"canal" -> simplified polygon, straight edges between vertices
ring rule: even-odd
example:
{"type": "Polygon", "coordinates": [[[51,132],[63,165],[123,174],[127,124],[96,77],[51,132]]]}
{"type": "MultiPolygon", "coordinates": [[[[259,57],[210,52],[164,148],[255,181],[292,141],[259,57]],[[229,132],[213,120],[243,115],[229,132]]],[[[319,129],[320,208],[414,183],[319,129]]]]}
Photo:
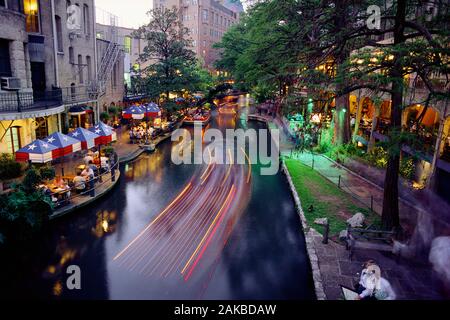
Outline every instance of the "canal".
{"type": "MultiPolygon", "coordinates": [[[[176,147],[170,140],[159,145],[155,153],[142,156],[121,168],[121,181],[111,192],[91,206],[53,222],[43,238],[36,240],[32,249],[26,249],[2,260],[1,295],[13,298],[71,299],[314,299],[314,291],[304,238],[287,182],[282,173],[270,176],[260,176],[260,164],[252,165],[250,173],[248,165],[175,165],[171,160],[171,154],[176,147]],[[67,267],[71,265],[78,265],[81,271],[81,290],[67,290],[67,267]]],[[[263,129],[264,124],[247,122],[240,116],[220,115],[215,113],[209,127],[224,130],[228,128],[263,129]]]]}

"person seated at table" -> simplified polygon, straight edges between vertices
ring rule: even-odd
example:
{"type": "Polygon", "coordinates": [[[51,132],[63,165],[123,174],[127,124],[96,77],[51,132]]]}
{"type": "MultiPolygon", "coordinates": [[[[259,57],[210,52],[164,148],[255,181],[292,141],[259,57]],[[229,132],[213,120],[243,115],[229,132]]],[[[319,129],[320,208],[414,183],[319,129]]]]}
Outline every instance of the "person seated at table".
{"type": "Polygon", "coordinates": [[[105,156],[101,157],[101,167],[102,173],[109,172],[110,170],[110,162],[108,157],[103,157],[105,156]]]}
{"type": "Polygon", "coordinates": [[[49,197],[51,197],[52,193],[48,186],[47,185],[43,185],[41,189],[44,194],[45,195],[49,197]]]}
{"type": "Polygon", "coordinates": [[[92,161],[93,161],[93,157],[92,155],[88,153],[83,159],[84,162],[87,166],[89,162],[92,161]]]}
{"type": "Polygon", "coordinates": [[[82,173],[78,171],[76,176],[74,177],[73,181],[76,192],[79,193],[83,192],[86,188],[86,180],[82,175],[82,173]]]}
{"type": "Polygon", "coordinates": [[[93,170],[90,165],[93,162],[90,162],[90,164],[86,166],[86,168],[82,171],[81,176],[83,176],[84,177],[86,181],[88,181],[94,178],[95,175],[93,170]]]}
{"type": "MultiPolygon", "coordinates": [[[[94,177],[99,175],[99,170],[96,164],[93,163],[95,162],[90,162],[88,166],[89,166],[94,173],[94,177]]],[[[100,160],[99,158],[95,158],[98,159],[98,163],[100,164],[100,160]]]]}

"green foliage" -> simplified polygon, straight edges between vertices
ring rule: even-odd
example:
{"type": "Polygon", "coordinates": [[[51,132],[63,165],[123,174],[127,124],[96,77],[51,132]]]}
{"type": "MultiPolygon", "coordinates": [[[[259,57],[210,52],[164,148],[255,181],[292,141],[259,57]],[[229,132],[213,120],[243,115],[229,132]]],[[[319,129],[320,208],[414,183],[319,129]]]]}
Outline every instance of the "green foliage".
{"type": "Polygon", "coordinates": [[[39,172],[35,167],[31,167],[25,172],[25,176],[22,182],[21,187],[25,192],[26,193],[30,194],[34,192],[39,184],[42,182],[42,179],[39,172]]]}
{"type": "MultiPolygon", "coordinates": [[[[355,205],[351,196],[340,189],[334,184],[329,181],[315,171],[296,160],[288,159],[286,165],[292,178],[295,187],[300,197],[307,222],[310,226],[315,227],[314,220],[318,218],[328,218],[330,225],[330,235],[335,235],[346,228],[346,217],[338,213],[344,211],[351,215],[361,212],[366,216],[367,222],[370,224],[379,222],[379,217],[366,208],[355,205]],[[311,206],[315,207],[313,211],[307,210],[311,206]]],[[[324,232],[322,227],[315,228],[320,232],[324,232]]]]}
{"type": "Polygon", "coordinates": [[[400,175],[406,179],[411,180],[413,180],[415,176],[415,162],[413,157],[403,157],[400,162],[400,175]]]}
{"type": "Polygon", "coordinates": [[[386,168],[387,166],[389,155],[387,151],[381,146],[376,146],[369,152],[368,152],[364,158],[366,160],[372,165],[379,168],[386,168]]]}
{"type": "Polygon", "coordinates": [[[104,121],[108,121],[111,117],[109,113],[107,112],[101,112],[100,117],[101,120],[104,121]]]}
{"type": "Polygon", "coordinates": [[[150,22],[140,27],[134,34],[135,37],[146,40],[146,45],[139,59],[142,62],[152,62],[145,69],[141,70],[141,78],[140,82],[144,83],[145,92],[152,97],[159,98],[161,94],[164,94],[167,101],[169,92],[182,93],[184,89],[190,91],[203,89],[209,85],[210,79],[206,73],[199,68],[194,52],[188,48],[192,45],[192,41],[189,36],[189,30],[183,26],[180,17],[182,16],[178,9],[174,7],[173,9],[159,8],[154,9],[149,12],[150,22]]]}
{"type": "Polygon", "coordinates": [[[105,155],[106,156],[108,157],[113,154],[115,150],[114,147],[110,146],[107,146],[102,149],[102,150],[105,155]]]}
{"type": "Polygon", "coordinates": [[[32,239],[33,235],[41,230],[47,221],[52,211],[52,207],[48,198],[42,193],[34,190],[30,193],[23,188],[20,188],[8,194],[0,195],[0,233],[4,243],[10,243],[26,241],[32,239]]]}
{"type": "Polygon", "coordinates": [[[322,130],[321,138],[319,142],[317,147],[313,149],[315,152],[323,154],[327,154],[331,156],[331,152],[335,147],[333,143],[333,127],[331,127],[322,130]]]}
{"type": "Polygon", "coordinates": [[[16,162],[11,154],[1,154],[0,157],[0,180],[7,180],[17,178],[21,176],[23,172],[21,164],[16,162]]]}
{"type": "Polygon", "coordinates": [[[331,158],[337,161],[337,162],[344,163],[346,159],[351,158],[355,156],[361,157],[364,156],[364,152],[354,144],[352,143],[348,143],[350,144],[345,144],[332,147],[329,152],[331,158]]]}
{"type": "Polygon", "coordinates": [[[42,179],[40,172],[42,169],[42,174],[46,177],[53,175],[52,170],[44,167],[39,170],[31,166],[26,172],[22,183],[17,185],[13,192],[0,195],[0,244],[13,243],[27,241],[31,239],[33,235],[42,230],[42,229],[48,221],[49,216],[52,212],[52,205],[51,200],[38,189],[38,185],[41,183],[42,179]]]}
{"type": "Polygon", "coordinates": [[[48,166],[44,166],[39,169],[39,175],[41,180],[52,180],[55,178],[56,174],[54,167],[47,165],[48,166]]]}
{"type": "Polygon", "coordinates": [[[276,90],[277,89],[272,86],[266,84],[260,83],[260,84],[253,88],[253,94],[255,98],[258,103],[262,103],[270,99],[273,99],[276,95],[276,90]]]}
{"type": "Polygon", "coordinates": [[[117,116],[121,113],[120,112],[119,108],[115,106],[112,106],[108,108],[108,111],[110,115],[115,116],[117,116]]]}

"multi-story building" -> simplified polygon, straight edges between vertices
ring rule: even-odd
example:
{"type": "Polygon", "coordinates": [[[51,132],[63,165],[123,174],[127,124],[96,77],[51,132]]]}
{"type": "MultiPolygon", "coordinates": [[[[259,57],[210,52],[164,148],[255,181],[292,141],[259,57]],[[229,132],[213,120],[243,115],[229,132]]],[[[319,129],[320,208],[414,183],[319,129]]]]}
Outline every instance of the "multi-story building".
{"type": "Polygon", "coordinates": [[[221,41],[223,35],[227,30],[231,26],[239,21],[239,17],[243,10],[242,4],[238,1],[233,2],[229,0],[153,0],[153,8],[170,8],[175,7],[179,8],[182,22],[184,26],[190,30],[190,36],[192,39],[192,49],[207,68],[213,70],[215,61],[219,58],[219,54],[218,50],[213,48],[213,44],[221,41]]]}
{"type": "MultiPolygon", "coordinates": [[[[94,0],[0,0],[0,75],[1,79],[0,98],[0,153],[13,153],[33,140],[43,138],[56,131],[66,132],[79,126],[88,127],[99,119],[99,107],[98,99],[108,96],[108,83],[111,79],[112,72],[110,67],[109,50],[101,51],[98,47],[95,34],[95,19],[94,0]]],[[[120,50],[114,50],[114,54],[120,55],[120,50]]],[[[116,79],[117,83],[123,84],[122,79],[116,79]]],[[[123,85],[117,85],[123,90],[123,85]]]]}
{"type": "Polygon", "coordinates": [[[145,40],[139,39],[133,36],[133,32],[137,30],[130,28],[122,27],[118,26],[114,28],[107,24],[103,24],[97,23],[96,25],[97,39],[102,40],[110,39],[114,37],[114,41],[122,46],[123,50],[123,80],[125,85],[124,90],[125,100],[134,97],[138,100],[141,96],[141,90],[135,86],[134,77],[138,74],[140,70],[148,66],[149,62],[143,62],[139,60],[140,55],[142,54],[146,44],[145,40]]]}

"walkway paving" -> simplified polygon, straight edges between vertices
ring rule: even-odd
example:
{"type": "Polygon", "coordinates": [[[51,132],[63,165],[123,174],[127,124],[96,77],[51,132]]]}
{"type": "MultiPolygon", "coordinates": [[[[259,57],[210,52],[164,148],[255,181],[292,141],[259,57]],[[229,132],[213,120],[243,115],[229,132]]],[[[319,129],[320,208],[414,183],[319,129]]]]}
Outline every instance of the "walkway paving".
{"type": "Polygon", "coordinates": [[[340,287],[342,285],[352,288],[357,278],[357,273],[361,272],[363,263],[370,259],[375,260],[380,266],[382,270],[382,276],[390,282],[397,296],[397,300],[441,300],[445,298],[440,291],[443,290],[443,285],[437,276],[428,265],[412,264],[410,260],[396,259],[392,254],[370,250],[372,251],[355,250],[352,262],[349,258],[349,255],[344,246],[330,240],[328,244],[322,244],[323,237],[316,231],[314,231],[314,244],[321,274],[323,288],[328,300],[339,300],[343,299],[340,287]]]}
{"type": "MultiPolygon", "coordinates": [[[[342,244],[330,240],[327,245],[322,243],[323,237],[313,227],[308,232],[317,257],[310,257],[318,262],[323,290],[328,300],[338,300],[343,299],[340,287],[342,285],[352,288],[357,278],[357,273],[361,272],[363,263],[371,258],[381,266],[383,276],[391,283],[397,295],[397,299],[413,300],[417,299],[424,300],[449,299],[444,294],[444,285],[427,262],[423,263],[399,258],[390,253],[367,250],[356,250],[351,261],[348,252],[342,244]]],[[[381,213],[382,188],[324,157],[314,156],[314,163],[314,169],[349,193],[369,207],[373,198],[373,207],[375,212],[381,213]]],[[[268,121],[269,127],[280,128],[280,151],[283,156],[292,156],[291,151],[293,146],[287,126],[282,119],[250,114],[250,117],[262,121],[268,121]]],[[[403,200],[400,204],[402,222],[412,222],[411,217],[419,214],[418,210],[413,204],[403,200]]],[[[297,156],[301,162],[312,166],[313,156],[305,153],[297,156]]]]}

